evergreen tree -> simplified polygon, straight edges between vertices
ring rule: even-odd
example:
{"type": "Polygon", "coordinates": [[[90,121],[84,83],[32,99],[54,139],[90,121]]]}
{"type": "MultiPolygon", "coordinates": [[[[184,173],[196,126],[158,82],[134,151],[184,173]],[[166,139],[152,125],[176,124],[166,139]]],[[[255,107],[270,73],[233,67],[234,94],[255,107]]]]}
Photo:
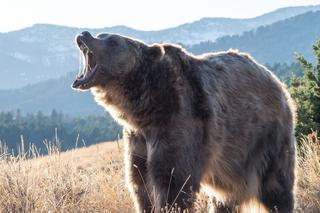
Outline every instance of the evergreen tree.
{"type": "Polygon", "coordinates": [[[302,134],[309,134],[312,130],[319,132],[320,128],[320,40],[313,45],[313,49],[316,60],[316,64],[314,65],[310,62],[305,59],[302,55],[297,55],[296,58],[300,65],[303,71],[303,77],[297,77],[295,76],[292,78],[290,91],[293,98],[297,106],[297,122],[296,131],[298,137],[302,134]]]}

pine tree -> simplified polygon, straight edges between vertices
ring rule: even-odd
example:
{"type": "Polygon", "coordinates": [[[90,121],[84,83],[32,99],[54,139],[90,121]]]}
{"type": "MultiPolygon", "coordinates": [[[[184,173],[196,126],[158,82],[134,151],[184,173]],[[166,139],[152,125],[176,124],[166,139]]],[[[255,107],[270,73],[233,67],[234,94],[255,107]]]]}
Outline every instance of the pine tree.
{"type": "Polygon", "coordinates": [[[303,77],[294,77],[292,78],[290,91],[292,96],[296,103],[297,107],[297,119],[298,121],[296,129],[297,136],[300,136],[302,134],[308,134],[312,131],[320,132],[320,40],[313,45],[313,49],[316,60],[316,64],[314,65],[303,57],[302,55],[297,55],[296,58],[300,65],[303,71],[303,77]]]}

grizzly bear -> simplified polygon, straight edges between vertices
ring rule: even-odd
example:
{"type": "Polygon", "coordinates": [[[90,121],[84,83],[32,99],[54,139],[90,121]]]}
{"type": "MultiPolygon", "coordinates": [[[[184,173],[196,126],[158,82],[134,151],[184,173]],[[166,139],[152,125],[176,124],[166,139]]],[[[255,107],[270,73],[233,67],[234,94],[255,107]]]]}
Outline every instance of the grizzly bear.
{"type": "Polygon", "coordinates": [[[72,87],[79,90],[91,90],[97,102],[105,108],[124,128],[126,178],[138,212],[161,212],[166,205],[168,209],[177,206],[190,212],[195,210],[195,198],[201,187],[220,203],[215,208],[215,212],[245,212],[244,207],[254,201],[260,208],[270,212],[292,212],[294,207],[295,155],[294,122],[294,111],[291,99],[284,85],[267,69],[253,60],[249,55],[231,50],[224,52],[210,53],[198,56],[193,56],[180,47],[172,44],[159,44],[147,45],[141,41],[120,35],[103,33],[94,37],[88,32],[83,32],[76,37],[76,42],[85,57],[85,66],[82,74],[76,77],[72,87]]]}

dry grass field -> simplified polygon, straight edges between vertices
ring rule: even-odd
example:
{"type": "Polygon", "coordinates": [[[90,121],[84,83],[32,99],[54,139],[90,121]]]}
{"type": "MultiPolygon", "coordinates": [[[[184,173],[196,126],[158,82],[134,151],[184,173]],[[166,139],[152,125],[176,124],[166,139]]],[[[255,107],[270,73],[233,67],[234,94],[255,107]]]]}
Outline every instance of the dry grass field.
{"type": "MultiPolygon", "coordinates": [[[[10,156],[2,146],[0,165],[0,212],[122,212],[134,212],[133,204],[129,194],[125,187],[124,176],[122,142],[107,142],[85,148],[76,149],[67,152],[61,153],[53,146],[48,146],[49,155],[44,157],[38,155],[36,149],[32,148],[28,154],[21,154],[17,157],[10,156]],[[28,160],[26,155],[30,155],[34,158],[28,160]]],[[[297,186],[297,203],[296,212],[320,212],[320,142],[315,133],[305,138],[299,156],[299,165],[298,172],[299,180],[297,186]]],[[[207,212],[208,207],[205,198],[197,202],[197,207],[199,212],[207,212]]]]}

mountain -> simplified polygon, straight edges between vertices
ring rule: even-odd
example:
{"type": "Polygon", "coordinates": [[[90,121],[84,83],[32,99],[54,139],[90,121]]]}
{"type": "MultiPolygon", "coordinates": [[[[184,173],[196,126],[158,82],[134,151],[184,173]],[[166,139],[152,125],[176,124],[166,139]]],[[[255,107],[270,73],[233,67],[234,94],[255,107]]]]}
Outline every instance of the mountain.
{"type": "Polygon", "coordinates": [[[71,89],[71,83],[73,82],[75,74],[71,73],[57,79],[53,79],[32,85],[29,85],[19,89],[0,90],[0,111],[8,111],[20,109],[22,113],[34,112],[41,111],[45,114],[50,114],[54,108],[57,111],[65,113],[72,116],[101,115],[105,114],[104,110],[96,104],[91,93],[89,92],[77,92],[71,89]]]}
{"type": "Polygon", "coordinates": [[[53,78],[57,78],[69,72],[76,72],[78,65],[78,53],[73,42],[73,37],[79,31],[76,29],[51,25],[34,25],[36,26],[13,32],[0,34],[0,73],[2,77],[0,89],[3,88],[15,88],[47,80],[53,78]]]}
{"type": "Polygon", "coordinates": [[[209,41],[187,47],[188,50],[196,54],[212,51],[221,51],[233,48],[248,52],[257,59],[260,63],[268,63],[285,62],[290,63],[294,61],[294,53],[299,53],[303,55],[309,60],[313,60],[312,46],[320,37],[320,11],[315,12],[310,12],[293,17],[267,26],[262,26],[252,31],[245,32],[241,35],[227,36],[218,39],[214,42],[209,41]]]}
{"type": "Polygon", "coordinates": [[[92,29],[76,28],[44,24],[39,24],[20,30],[4,33],[0,33],[0,74],[2,77],[0,83],[0,89],[17,88],[55,78],[62,76],[69,72],[74,72],[79,69],[79,52],[76,48],[74,42],[74,38],[76,34],[84,30],[88,30],[94,34],[101,32],[108,32],[117,33],[130,36],[141,39],[149,43],[156,42],[171,42],[189,45],[209,40],[214,41],[218,38],[227,35],[237,35],[249,30],[255,29],[260,26],[268,25],[309,11],[315,11],[320,10],[320,5],[315,6],[308,6],[283,8],[254,18],[246,19],[212,18],[204,18],[198,21],[163,30],[153,31],[143,31],[137,30],[124,26],[119,26],[97,29],[92,29]]]}
{"type": "MultiPolygon", "coordinates": [[[[320,11],[320,5],[316,6],[307,6],[291,7],[281,8],[272,12],[253,18],[245,19],[216,18],[204,18],[198,21],[189,24],[185,24],[174,28],[163,31],[167,34],[161,41],[165,41],[190,45],[204,41],[214,41],[218,38],[228,35],[237,35],[242,33],[256,28],[260,26],[270,25],[271,24],[301,14],[311,11],[320,11]],[[170,34],[172,38],[167,38],[170,34]]],[[[158,39],[153,41],[159,41],[158,39]]]]}

